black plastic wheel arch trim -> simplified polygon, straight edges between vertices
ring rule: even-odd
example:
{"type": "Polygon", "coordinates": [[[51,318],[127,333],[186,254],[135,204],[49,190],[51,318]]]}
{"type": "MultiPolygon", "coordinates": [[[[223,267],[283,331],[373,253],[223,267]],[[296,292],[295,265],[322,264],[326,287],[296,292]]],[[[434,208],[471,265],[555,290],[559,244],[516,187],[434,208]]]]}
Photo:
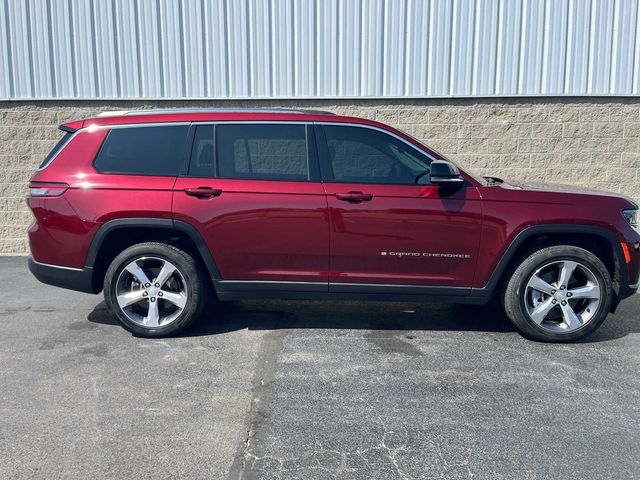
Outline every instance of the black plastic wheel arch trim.
{"type": "Polygon", "coordinates": [[[616,294],[620,299],[628,296],[630,288],[628,281],[628,273],[620,241],[613,231],[600,226],[577,224],[543,224],[528,227],[518,233],[501,257],[493,271],[485,287],[472,289],[471,296],[491,296],[499,284],[508,265],[524,242],[534,236],[552,233],[570,233],[595,235],[606,240],[614,253],[614,262],[616,262],[618,287],[616,294]]]}
{"type": "Polygon", "coordinates": [[[116,229],[136,227],[141,228],[163,228],[169,230],[174,230],[183,233],[189,237],[197,249],[206,266],[210,276],[214,281],[220,279],[219,271],[212,255],[202,237],[194,226],[186,222],[178,220],[158,218],[123,218],[109,221],[103,224],[98,230],[94,236],[85,261],[85,268],[93,268],[98,254],[107,235],[116,229]]]}

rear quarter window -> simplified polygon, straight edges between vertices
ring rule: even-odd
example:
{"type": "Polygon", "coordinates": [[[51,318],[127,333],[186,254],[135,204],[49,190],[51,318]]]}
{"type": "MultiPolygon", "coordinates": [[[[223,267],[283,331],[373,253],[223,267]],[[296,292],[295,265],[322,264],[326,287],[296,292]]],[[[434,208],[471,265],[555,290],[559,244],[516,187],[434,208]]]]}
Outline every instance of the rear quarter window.
{"type": "Polygon", "coordinates": [[[177,176],[184,158],[188,129],[187,125],[176,126],[128,127],[111,129],[103,143],[94,161],[94,168],[103,173],[142,175],[177,176]]]}
{"type": "Polygon", "coordinates": [[[59,140],[50,152],[41,163],[38,168],[40,170],[44,169],[58,154],[69,141],[73,134],[72,132],[65,132],[64,136],[59,140]]]}

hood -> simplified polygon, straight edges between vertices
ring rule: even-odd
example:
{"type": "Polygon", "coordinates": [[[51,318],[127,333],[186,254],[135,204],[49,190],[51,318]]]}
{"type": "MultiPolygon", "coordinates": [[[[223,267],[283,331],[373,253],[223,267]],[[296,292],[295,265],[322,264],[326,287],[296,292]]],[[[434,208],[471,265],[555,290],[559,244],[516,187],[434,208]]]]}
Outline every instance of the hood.
{"type": "Polygon", "coordinates": [[[510,183],[505,181],[504,183],[500,184],[500,187],[511,189],[520,189],[529,191],[533,191],[555,193],[560,193],[577,194],[617,198],[625,200],[638,207],[638,204],[630,198],[622,194],[618,193],[571,185],[559,184],[531,183],[523,182],[514,182],[510,183]]]}

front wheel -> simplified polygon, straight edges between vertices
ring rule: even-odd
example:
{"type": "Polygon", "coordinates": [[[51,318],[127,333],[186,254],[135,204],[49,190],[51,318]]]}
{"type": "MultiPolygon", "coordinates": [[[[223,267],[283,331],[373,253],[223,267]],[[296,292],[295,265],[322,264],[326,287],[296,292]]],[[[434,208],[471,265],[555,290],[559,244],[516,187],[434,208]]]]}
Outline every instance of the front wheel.
{"type": "Polygon", "coordinates": [[[104,294],[107,307],[117,318],[124,327],[136,335],[144,337],[160,337],[174,335],[183,330],[197,318],[206,299],[206,284],[199,271],[196,261],[187,253],[171,245],[160,243],[150,242],[135,245],[126,249],[115,258],[107,270],[104,283],[104,294]]]}
{"type": "Polygon", "coordinates": [[[503,303],[506,314],[522,334],[532,339],[549,342],[567,342],[582,339],[595,331],[604,321],[610,310],[613,294],[611,275],[601,260],[590,252],[579,247],[567,246],[552,246],[534,252],[514,271],[507,284],[503,298],[503,303]]]}

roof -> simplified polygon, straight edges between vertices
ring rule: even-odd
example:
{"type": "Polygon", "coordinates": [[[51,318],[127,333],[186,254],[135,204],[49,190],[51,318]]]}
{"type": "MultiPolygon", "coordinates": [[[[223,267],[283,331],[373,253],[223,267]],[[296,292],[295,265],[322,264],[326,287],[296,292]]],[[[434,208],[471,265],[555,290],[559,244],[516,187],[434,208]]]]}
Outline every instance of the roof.
{"type": "Polygon", "coordinates": [[[376,122],[360,118],[337,115],[329,111],[309,110],[263,109],[158,109],[160,110],[114,111],[104,112],[95,117],[84,119],[83,127],[94,126],[104,126],[122,124],[180,122],[233,121],[287,121],[344,122],[377,125],[382,125],[376,122]]]}
{"type": "Polygon", "coordinates": [[[188,109],[153,109],[129,111],[125,110],[107,111],[100,113],[98,117],[133,115],[155,115],[167,113],[284,113],[307,114],[314,114],[333,115],[333,113],[328,111],[316,110],[290,109],[244,109],[220,108],[216,109],[196,108],[188,109]]]}

